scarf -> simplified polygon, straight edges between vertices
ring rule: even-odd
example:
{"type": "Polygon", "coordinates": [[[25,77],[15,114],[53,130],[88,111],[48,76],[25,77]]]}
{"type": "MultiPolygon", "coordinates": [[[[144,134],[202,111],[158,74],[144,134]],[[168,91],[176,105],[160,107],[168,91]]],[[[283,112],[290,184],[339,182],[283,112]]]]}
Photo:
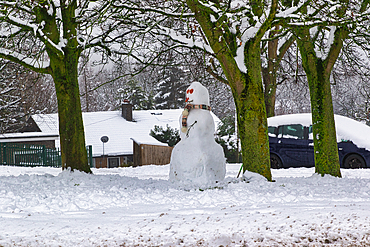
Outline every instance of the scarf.
{"type": "Polygon", "coordinates": [[[187,118],[191,109],[200,109],[207,110],[211,111],[211,107],[207,105],[202,105],[204,104],[197,105],[187,104],[185,107],[183,112],[182,113],[182,126],[181,131],[184,133],[188,132],[187,131],[187,118]]]}

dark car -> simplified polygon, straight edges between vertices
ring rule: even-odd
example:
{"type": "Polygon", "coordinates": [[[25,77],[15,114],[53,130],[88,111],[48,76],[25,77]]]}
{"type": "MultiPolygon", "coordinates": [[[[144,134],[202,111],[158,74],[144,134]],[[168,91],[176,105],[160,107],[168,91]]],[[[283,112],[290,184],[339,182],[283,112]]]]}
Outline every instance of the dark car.
{"type": "MultiPolygon", "coordinates": [[[[313,138],[311,120],[311,114],[294,114],[274,117],[268,119],[269,126],[268,128],[269,136],[270,152],[271,168],[308,167],[314,167],[314,155],[313,138]]],[[[370,167],[370,127],[351,119],[341,116],[335,115],[336,128],[338,144],[338,150],[340,163],[340,167],[345,168],[365,168],[370,167]]]]}

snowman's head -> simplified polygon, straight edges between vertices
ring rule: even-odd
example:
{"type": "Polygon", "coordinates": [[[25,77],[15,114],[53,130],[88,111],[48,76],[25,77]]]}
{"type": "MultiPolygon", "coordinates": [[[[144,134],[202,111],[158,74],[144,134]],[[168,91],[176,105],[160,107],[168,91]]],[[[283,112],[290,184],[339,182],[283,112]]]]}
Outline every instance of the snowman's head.
{"type": "Polygon", "coordinates": [[[186,104],[201,105],[201,104],[210,106],[209,94],[207,89],[201,83],[197,82],[194,82],[187,88],[186,93],[186,104]]]}

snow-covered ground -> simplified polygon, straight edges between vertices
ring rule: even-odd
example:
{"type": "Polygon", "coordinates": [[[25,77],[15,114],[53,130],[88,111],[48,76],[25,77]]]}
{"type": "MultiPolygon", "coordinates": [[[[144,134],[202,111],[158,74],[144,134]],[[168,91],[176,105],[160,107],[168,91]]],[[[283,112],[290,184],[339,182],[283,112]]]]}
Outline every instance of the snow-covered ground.
{"type": "Polygon", "coordinates": [[[78,172],[72,173],[55,168],[24,168],[0,166],[0,246],[221,246],[370,246],[370,169],[350,170],[341,169],[343,178],[325,177],[314,175],[314,168],[297,168],[272,170],[274,182],[267,182],[257,176],[252,176],[248,184],[235,179],[240,166],[227,164],[226,183],[217,188],[201,190],[189,187],[182,188],[168,182],[169,166],[149,166],[133,168],[93,169],[94,176],[78,172]]]}

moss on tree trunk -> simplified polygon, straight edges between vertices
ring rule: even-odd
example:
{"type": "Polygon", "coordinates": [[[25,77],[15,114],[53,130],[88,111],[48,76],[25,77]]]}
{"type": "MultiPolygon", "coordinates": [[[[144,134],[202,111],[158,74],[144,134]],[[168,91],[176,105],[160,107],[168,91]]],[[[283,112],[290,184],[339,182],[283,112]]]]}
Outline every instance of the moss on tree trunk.
{"type": "Polygon", "coordinates": [[[38,15],[41,20],[47,20],[46,30],[44,31],[55,44],[59,43],[60,32],[63,32],[66,43],[60,50],[46,41],[46,49],[50,59],[50,69],[49,73],[53,78],[56,90],[58,106],[59,130],[62,159],[62,165],[63,169],[69,168],[72,170],[77,170],[91,173],[91,169],[88,165],[87,153],[85,145],[84,127],[83,124],[78,81],[78,62],[81,52],[81,48],[78,48],[77,35],[77,24],[75,20],[75,11],[78,2],[74,1],[67,3],[61,0],[63,25],[63,31],[58,29],[57,25],[55,25],[55,20],[48,15],[45,8],[40,8],[38,15]]]}
{"type": "Polygon", "coordinates": [[[259,173],[265,177],[270,181],[272,180],[270,167],[269,148],[269,142],[267,132],[268,130],[261,74],[261,65],[259,44],[254,43],[251,40],[246,46],[245,54],[246,66],[248,70],[247,73],[242,73],[236,64],[234,58],[226,55],[217,57],[221,61],[221,65],[230,85],[236,107],[237,123],[239,136],[242,150],[243,164],[243,172],[248,171],[259,173]]]}
{"type": "Polygon", "coordinates": [[[322,175],[327,174],[338,177],[341,177],[335,126],[333,110],[332,99],[330,84],[330,75],[332,66],[328,70],[327,62],[332,60],[334,57],[336,60],[335,54],[329,53],[326,61],[324,61],[316,56],[314,45],[310,39],[309,30],[307,29],[296,30],[299,37],[297,41],[299,49],[301,54],[303,67],[306,73],[310,91],[311,106],[313,130],[314,151],[315,163],[315,172],[322,175]]]}
{"type": "Polygon", "coordinates": [[[68,54],[68,51],[63,60],[53,61],[52,65],[53,71],[52,75],[55,83],[58,105],[59,130],[62,158],[62,165],[63,169],[69,168],[72,170],[78,170],[91,173],[91,169],[88,165],[87,154],[85,143],[84,130],[82,116],[77,75],[77,64],[73,65],[76,61],[76,56],[68,54]]]}
{"type": "Polygon", "coordinates": [[[245,52],[248,70],[246,74],[241,72],[236,65],[234,58],[221,57],[218,59],[224,62],[221,64],[228,80],[232,91],[236,107],[237,123],[239,136],[242,150],[243,164],[243,172],[248,171],[259,173],[271,181],[271,176],[269,152],[269,142],[267,132],[268,128],[266,114],[261,74],[260,51],[257,44],[251,42],[246,45],[247,47],[245,52]]]}
{"type": "Polygon", "coordinates": [[[246,45],[245,50],[245,55],[246,65],[248,69],[244,83],[245,83],[244,88],[239,94],[234,94],[234,96],[237,112],[239,133],[241,140],[243,159],[243,170],[246,171],[246,170],[256,172],[271,180],[269,149],[269,142],[267,132],[268,130],[264,97],[261,74],[261,64],[259,42],[255,42],[252,38],[246,45]]]}
{"type": "Polygon", "coordinates": [[[341,177],[337,143],[334,117],[330,84],[329,77],[331,75],[326,75],[323,71],[322,61],[318,59],[315,61],[308,61],[304,62],[309,69],[307,67],[306,71],[309,84],[310,94],[313,129],[314,148],[315,156],[315,172],[322,175],[327,174],[334,176],[341,177]]]}

